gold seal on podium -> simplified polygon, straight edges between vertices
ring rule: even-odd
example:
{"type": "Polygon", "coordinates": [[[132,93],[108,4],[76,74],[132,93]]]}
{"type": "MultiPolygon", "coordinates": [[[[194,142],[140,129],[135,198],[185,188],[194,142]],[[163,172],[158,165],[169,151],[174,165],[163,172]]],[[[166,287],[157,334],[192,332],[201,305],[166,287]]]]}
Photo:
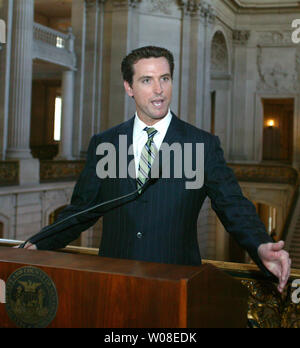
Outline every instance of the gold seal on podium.
{"type": "Polygon", "coordinates": [[[45,272],[35,267],[27,266],[18,269],[13,273],[9,277],[6,284],[6,309],[10,318],[18,327],[27,328],[43,328],[49,325],[55,317],[58,305],[58,298],[56,288],[53,282],[45,272]]]}

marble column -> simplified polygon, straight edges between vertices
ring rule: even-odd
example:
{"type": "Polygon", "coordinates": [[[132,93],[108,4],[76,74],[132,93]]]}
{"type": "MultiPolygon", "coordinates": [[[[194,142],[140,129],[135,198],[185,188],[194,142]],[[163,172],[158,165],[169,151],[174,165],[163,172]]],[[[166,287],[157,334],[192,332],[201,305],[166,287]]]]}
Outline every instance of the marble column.
{"type": "Polygon", "coordinates": [[[32,55],[33,33],[33,18],[34,0],[15,0],[13,10],[13,27],[12,40],[11,63],[11,77],[9,113],[8,130],[8,137],[7,158],[25,159],[31,157],[29,146],[30,140],[31,93],[32,83],[32,55]]]}
{"type": "Polygon", "coordinates": [[[73,120],[74,86],[74,74],[73,70],[63,71],[62,86],[62,108],[61,131],[61,138],[60,142],[59,153],[56,159],[59,160],[73,160],[72,153],[72,142],[73,120]]]}
{"type": "Polygon", "coordinates": [[[75,43],[75,51],[77,58],[77,69],[74,83],[75,87],[74,94],[74,123],[73,136],[74,140],[73,149],[73,155],[77,158],[85,158],[86,152],[91,136],[100,131],[101,119],[102,73],[103,51],[102,47],[103,41],[103,16],[105,0],[74,0],[72,3],[72,24],[73,32],[76,38],[75,43]]]}
{"type": "Polygon", "coordinates": [[[182,44],[181,71],[180,113],[182,118],[190,123],[206,130],[210,130],[210,44],[209,40],[213,22],[215,17],[213,10],[210,5],[205,2],[200,2],[193,0],[186,0],[182,2],[182,36],[181,40],[182,44]]]}
{"type": "Polygon", "coordinates": [[[12,18],[12,14],[13,6],[12,2],[0,2],[0,18],[4,21],[5,25],[5,34],[0,41],[2,40],[6,42],[2,44],[2,48],[0,51],[0,100],[0,160],[4,160],[6,155],[7,139],[8,114],[9,98],[10,64],[11,60],[10,55],[11,50],[12,18]]]}
{"type": "Polygon", "coordinates": [[[191,88],[190,83],[191,79],[190,79],[192,64],[193,33],[192,28],[192,16],[193,10],[190,1],[187,0],[182,2],[181,8],[182,12],[181,44],[180,71],[180,91],[179,102],[180,118],[185,121],[189,121],[193,123],[190,117],[190,90],[191,88]]]}
{"type": "Polygon", "coordinates": [[[39,182],[39,161],[32,158],[29,146],[30,142],[31,97],[32,83],[32,57],[33,35],[34,7],[34,0],[15,0],[13,3],[13,16],[12,37],[11,60],[10,93],[7,144],[6,159],[19,159],[20,177],[20,184],[28,184],[39,182]]]}
{"type": "Polygon", "coordinates": [[[243,30],[245,31],[233,31],[234,62],[235,60],[233,76],[233,92],[232,115],[232,134],[230,148],[229,159],[232,161],[247,161],[247,155],[245,147],[248,130],[245,123],[247,112],[246,114],[247,98],[247,56],[247,45],[250,35],[249,31],[243,30]]]}
{"type": "Polygon", "coordinates": [[[92,135],[100,131],[100,114],[101,82],[102,70],[101,72],[102,62],[102,35],[103,31],[102,27],[103,17],[103,4],[98,1],[86,1],[86,10],[85,14],[86,16],[85,37],[84,78],[83,103],[83,113],[81,139],[82,143],[81,150],[81,156],[85,156],[86,151],[92,135]]]}
{"type": "Polygon", "coordinates": [[[130,107],[125,95],[120,70],[120,66],[122,59],[135,44],[138,33],[136,11],[139,1],[135,0],[73,0],[72,5],[72,26],[75,37],[75,50],[77,58],[77,70],[75,79],[74,122],[73,135],[74,139],[73,154],[75,158],[85,158],[88,145],[92,135],[122,122],[130,107]]]}
{"type": "Polygon", "coordinates": [[[213,8],[208,4],[203,2],[198,4],[198,15],[200,19],[199,21],[198,34],[197,60],[198,64],[197,71],[197,82],[196,89],[197,93],[196,100],[197,101],[196,108],[196,118],[195,125],[209,132],[211,128],[211,119],[210,82],[210,70],[211,48],[211,41],[210,43],[212,29],[215,18],[215,14],[213,8]]]}
{"type": "Polygon", "coordinates": [[[103,57],[103,70],[102,105],[101,111],[102,115],[102,123],[101,130],[105,130],[123,122],[128,118],[132,117],[135,110],[135,106],[126,95],[124,91],[123,80],[121,74],[121,63],[123,59],[130,51],[138,46],[139,41],[138,37],[140,28],[139,11],[140,1],[136,0],[115,0],[107,2],[104,14],[104,32],[103,49],[105,53],[103,57]]]}

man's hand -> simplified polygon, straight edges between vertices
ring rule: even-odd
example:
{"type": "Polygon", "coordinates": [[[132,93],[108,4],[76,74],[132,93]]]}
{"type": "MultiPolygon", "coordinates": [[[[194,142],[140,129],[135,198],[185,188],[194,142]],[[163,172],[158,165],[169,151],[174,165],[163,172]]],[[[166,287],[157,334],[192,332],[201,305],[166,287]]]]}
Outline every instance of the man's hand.
{"type": "Polygon", "coordinates": [[[284,245],[284,241],[280,241],[276,243],[269,243],[261,244],[258,249],[258,254],[265,267],[273,274],[279,279],[279,284],[277,288],[280,293],[282,293],[285,286],[288,280],[290,274],[291,268],[291,260],[288,253],[283,249],[284,245]]]}
{"type": "MultiPolygon", "coordinates": [[[[37,248],[35,244],[30,244],[32,243],[27,242],[23,248],[24,249],[33,250],[37,250],[37,248]]],[[[19,248],[19,246],[14,246],[16,247],[12,247],[15,248],[19,248]]]]}

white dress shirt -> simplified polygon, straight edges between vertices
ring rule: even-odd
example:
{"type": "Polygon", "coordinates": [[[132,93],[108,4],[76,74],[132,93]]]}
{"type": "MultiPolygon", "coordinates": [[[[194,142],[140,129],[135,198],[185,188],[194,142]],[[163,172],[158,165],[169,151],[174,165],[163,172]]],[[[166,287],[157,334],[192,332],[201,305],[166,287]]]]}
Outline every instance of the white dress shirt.
{"type": "Polygon", "coordinates": [[[143,148],[148,140],[148,136],[146,131],[144,131],[144,128],[147,127],[153,128],[157,130],[157,132],[154,136],[153,140],[156,147],[159,150],[167,131],[171,121],[172,115],[169,108],[168,113],[163,119],[151,126],[146,125],[143,121],[141,121],[136,112],[135,117],[133,131],[133,146],[136,174],[136,178],[138,175],[138,170],[141,153],[143,148]]]}

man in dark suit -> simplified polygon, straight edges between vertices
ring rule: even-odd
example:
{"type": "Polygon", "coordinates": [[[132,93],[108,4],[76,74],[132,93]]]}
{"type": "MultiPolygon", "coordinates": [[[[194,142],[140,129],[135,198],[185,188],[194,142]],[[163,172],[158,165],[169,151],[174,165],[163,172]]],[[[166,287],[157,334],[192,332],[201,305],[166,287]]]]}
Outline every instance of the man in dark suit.
{"type": "Polygon", "coordinates": [[[121,200],[117,206],[111,207],[104,212],[100,209],[72,218],[54,228],[56,234],[44,239],[39,239],[42,233],[30,239],[25,247],[31,249],[55,249],[63,247],[78,237],[80,233],[91,226],[103,215],[103,232],[99,255],[108,257],[132,259],[155,262],[192,265],[201,265],[201,259],[197,239],[197,219],[202,205],[206,197],[210,197],[214,209],[227,230],[250,255],[263,271],[272,273],[279,278],[278,290],[282,291],[288,279],[290,271],[290,261],[288,253],[283,250],[284,242],[273,243],[256,213],[255,207],[243,195],[231,169],[226,166],[218,138],[179,119],[170,111],[174,63],[172,54],[167,50],[155,47],[144,47],[134,51],[123,60],[122,67],[125,91],[135,102],[137,111],[135,117],[128,121],[93,137],[89,146],[86,165],[75,187],[70,205],[59,215],[59,220],[99,203],[121,196],[143,186],[147,177],[149,168],[156,162],[163,167],[164,161],[161,155],[162,143],[171,145],[175,143],[182,148],[188,143],[192,145],[190,154],[192,167],[204,171],[204,181],[202,186],[191,189],[185,187],[190,178],[183,174],[181,178],[176,175],[176,156],[170,156],[169,161],[170,174],[168,178],[162,176],[144,190],[129,200],[121,200]],[[116,152],[116,159],[113,155],[116,166],[116,172],[120,173],[119,165],[126,156],[126,163],[134,163],[135,178],[129,177],[113,177],[99,178],[99,163],[105,163],[104,153],[99,150],[102,144],[112,144],[116,152]],[[198,168],[196,144],[204,144],[204,168],[198,168]],[[121,135],[127,138],[127,149],[121,147],[121,135]]]}

